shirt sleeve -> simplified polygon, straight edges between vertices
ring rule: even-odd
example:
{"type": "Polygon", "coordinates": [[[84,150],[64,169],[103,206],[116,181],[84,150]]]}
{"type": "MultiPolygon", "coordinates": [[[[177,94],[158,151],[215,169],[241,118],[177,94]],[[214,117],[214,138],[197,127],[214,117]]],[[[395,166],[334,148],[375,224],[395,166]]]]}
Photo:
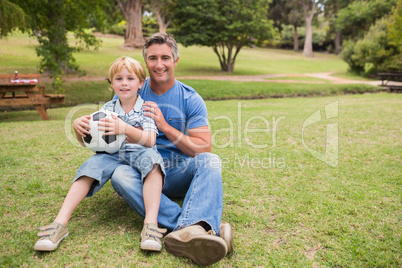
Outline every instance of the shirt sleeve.
{"type": "Polygon", "coordinates": [[[148,116],[146,116],[143,114],[143,110],[141,108],[141,114],[142,118],[141,122],[141,126],[144,132],[145,131],[153,131],[158,135],[159,133],[155,122],[154,119],[148,116]]]}
{"type": "Polygon", "coordinates": [[[191,96],[191,97],[187,99],[186,108],[187,119],[186,122],[186,129],[190,129],[199,127],[208,126],[208,122],[207,109],[204,101],[201,97],[201,96],[196,93],[191,96]]]}

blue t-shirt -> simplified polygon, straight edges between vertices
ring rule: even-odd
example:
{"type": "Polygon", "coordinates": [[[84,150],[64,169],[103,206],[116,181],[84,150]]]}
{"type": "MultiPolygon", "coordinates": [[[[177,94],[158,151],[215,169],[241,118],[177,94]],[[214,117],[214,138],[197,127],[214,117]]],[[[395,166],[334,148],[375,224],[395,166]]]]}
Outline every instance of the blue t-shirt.
{"type": "MultiPolygon", "coordinates": [[[[177,80],[172,88],[162,95],[156,95],[151,89],[149,85],[149,79],[148,77],[139,93],[145,101],[154,101],[162,112],[167,123],[174,128],[187,135],[187,130],[190,129],[199,127],[208,126],[207,111],[206,105],[202,98],[194,89],[189,86],[184,84],[177,80]]],[[[159,131],[156,142],[158,151],[160,152],[162,156],[168,160],[174,161],[176,156],[188,157],[177,148],[165,135],[162,131],[159,131]]]]}

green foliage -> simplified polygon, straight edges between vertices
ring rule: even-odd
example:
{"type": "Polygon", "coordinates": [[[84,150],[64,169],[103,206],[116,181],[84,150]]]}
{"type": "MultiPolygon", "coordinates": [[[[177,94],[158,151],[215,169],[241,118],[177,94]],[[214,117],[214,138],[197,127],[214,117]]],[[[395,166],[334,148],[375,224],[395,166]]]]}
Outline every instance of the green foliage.
{"type": "Polygon", "coordinates": [[[11,31],[17,28],[21,30],[24,30],[26,26],[26,17],[25,13],[22,8],[7,0],[0,0],[0,38],[7,36],[11,31]]]}
{"type": "Polygon", "coordinates": [[[126,21],[124,20],[120,21],[120,22],[113,25],[109,28],[107,32],[111,34],[114,34],[124,36],[126,29],[126,21]]]}
{"type": "Polygon", "coordinates": [[[54,78],[53,86],[58,92],[62,90],[62,77],[65,72],[73,72],[80,71],[83,75],[85,72],[79,68],[74,59],[73,52],[91,48],[97,49],[101,44],[99,40],[94,37],[90,31],[84,30],[94,26],[101,26],[99,22],[103,21],[103,12],[102,7],[104,0],[77,1],[59,0],[47,1],[45,0],[15,0],[14,2],[22,8],[29,16],[29,27],[33,36],[37,37],[39,42],[39,46],[36,50],[38,56],[41,57],[40,66],[41,72],[49,72],[50,76],[54,78]],[[73,45],[68,43],[67,36],[67,31],[72,31],[77,42],[73,45]]]}
{"type": "Polygon", "coordinates": [[[352,38],[357,39],[362,38],[372,24],[374,24],[377,19],[381,18],[385,15],[390,13],[392,9],[396,4],[398,0],[358,0],[354,1],[346,7],[340,10],[337,15],[336,24],[336,30],[341,31],[346,39],[352,38]]]}
{"type": "Polygon", "coordinates": [[[397,47],[399,47],[400,51],[402,51],[402,0],[399,0],[398,4],[393,10],[391,18],[387,28],[388,30],[388,38],[391,44],[397,47]]]}
{"type": "Polygon", "coordinates": [[[358,40],[354,45],[352,41],[345,43],[345,48],[341,55],[344,60],[348,63],[352,71],[359,72],[363,72],[368,75],[378,73],[376,72],[402,71],[401,58],[401,52],[398,47],[392,45],[389,41],[387,31],[387,27],[389,19],[384,18],[377,21],[369,30],[363,39],[358,40]]]}
{"type": "Polygon", "coordinates": [[[233,72],[236,57],[243,46],[261,45],[265,40],[272,39],[274,35],[272,22],[267,19],[267,13],[269,1],[265,0],[252,1],[250,0],[245,1],[235,0],[226,1],[222,0],[176,0],[174,3],[174,14],[173,18],[174,28],[174,33],[178,41],[186,46],[197,45],[212,47],[219,59],[222,71],[233,72]]]}
{"type": "MultiPolygon", "coordinates": [[[[293,47],[294,35],[294,27],[291,25],[285,25],[281,27],[283,28],[283,29],[281,33],[281,44],[285,46],[289,46],[293,47]]],[[[313,26],[312,28],[313,32],[312,39],[313,45],[315,45],[322,46],[324,43],[326,39],[326,31],[323,29],[318,28],[313,26]]],[[[303,45],[305,38],[305,27],[298,27],[297,30],[299,44],[303,45]]]]}

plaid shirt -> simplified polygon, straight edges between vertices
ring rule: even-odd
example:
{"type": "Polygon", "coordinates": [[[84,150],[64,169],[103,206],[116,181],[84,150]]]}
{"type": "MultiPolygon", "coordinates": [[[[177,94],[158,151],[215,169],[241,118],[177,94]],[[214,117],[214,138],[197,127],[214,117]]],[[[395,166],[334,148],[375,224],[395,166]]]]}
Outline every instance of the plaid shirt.
{"type": "Polygon", "coordinates": [[[143,110],[143,105],[144,101],[139,94],[137,96],[137,100],[135,104],[133,109],[127,114],[123,109],[118,99],[114,99],[108,102],[103,106],[101,110],[105,110],[110,111],[117,113],[122,120],[128,124],[134,127],[142,127],[143,131],[150,131],[148,130],[154,131],[158,136],[158,130],[154,120],[150,117],[144,115],[143,110]]]}

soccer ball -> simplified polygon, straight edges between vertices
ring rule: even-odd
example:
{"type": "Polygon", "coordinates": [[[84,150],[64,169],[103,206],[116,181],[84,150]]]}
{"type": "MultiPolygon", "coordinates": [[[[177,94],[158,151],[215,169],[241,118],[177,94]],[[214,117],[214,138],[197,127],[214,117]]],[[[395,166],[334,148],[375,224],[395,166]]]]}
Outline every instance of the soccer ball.
{"type": "Polygon", "coordinates": [[[83,137],[83,141],[87,148],[96,153],[107,153],[112,154],[117,152],[120,148],[125,139],[126,138],[124,134],[114,135],[103,135],[106,131],[100,131],[98,124],[101,118],[107,118],[113,115],[118,116],[118,114],[110,111],[105,111],[101,110],[103,111],[98,111],[91,114],[90,123],[90,133],[83,137]]]}

